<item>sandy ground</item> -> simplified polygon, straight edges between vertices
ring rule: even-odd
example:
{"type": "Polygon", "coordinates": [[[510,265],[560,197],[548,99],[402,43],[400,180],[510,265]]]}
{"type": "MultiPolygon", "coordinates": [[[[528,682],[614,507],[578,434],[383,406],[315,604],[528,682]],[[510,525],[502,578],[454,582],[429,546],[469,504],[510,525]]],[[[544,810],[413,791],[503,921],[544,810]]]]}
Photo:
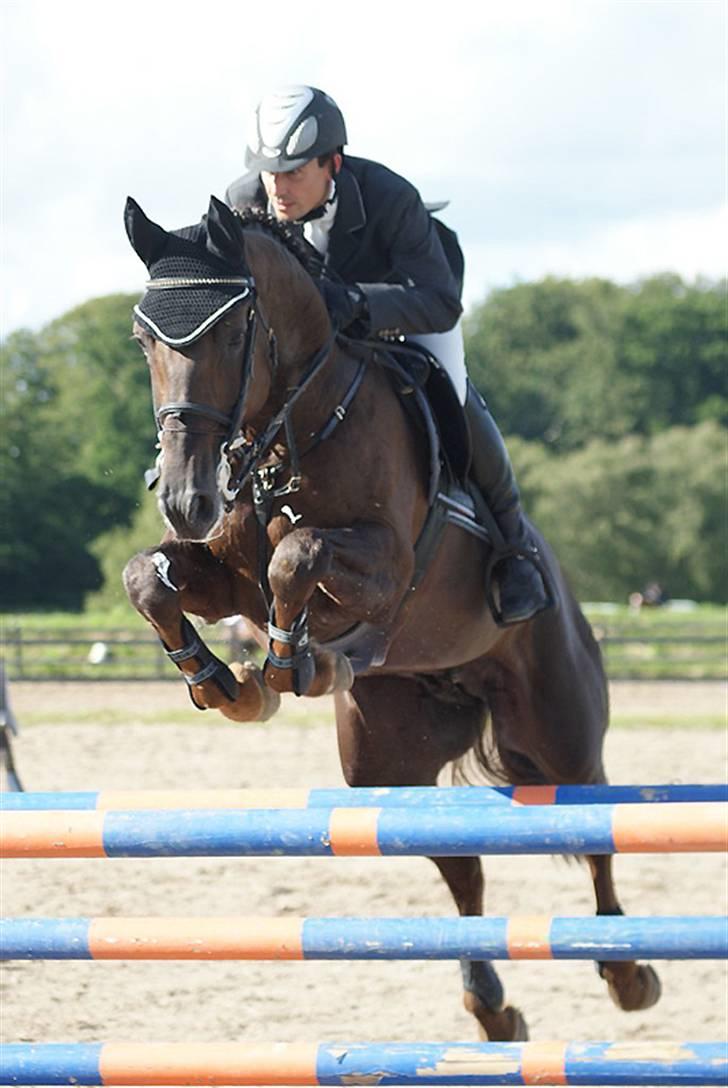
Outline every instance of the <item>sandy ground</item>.
{"type": "MultiPolygon", "coordinates": [[[[2,965],[2,1034],[6,1041],[373,1040],[474,1040],[473,1022],[462,1008],[458,966],[453,963],[172,963],[16,962],[2,965]]],[[[165,787],[321,786],[341,784],[330,706],[312,703],[311,725],[290,724],[301,705],[285,704],[274,724],[240,726],[207,715],[184,725],[149,725],[134,719],[183,705],[184,691],[174,685],[15,684],[11,700],[20,722],[32,712],[35,724],[24,729],[15,745],[19,767],[29,789],[78,789],[165,787]],[[98,726],[88,719],[93,707],[120,708],[127,724],[98,726]]],[[[2,874],[2,912],[8,916],[35,915],[451,915],[450,897],[427,859],[244,859],[8,861],[2,874]]],[[[723,963],[674,961],[657,965],[664,984],[663,1000],[650,1011],[627,1014],[614,1008],[591,962],[505,963],[500,969],[510,999],[525,1011],[533,1039],[716,1040],[726,1037],[726,974],[723,963]]],[[[647,855],[614,859],[624,909],[633,914],[723,913],[726,908],[727,876],[725,859],[717,855],[647,855]]],[[[727,736],[722,730],[616,729],[608,739],[607,762],[613,782],[725,781],[727,736]]],[[[592,910],[591,889],[583,866],[556,859],[507,857],[486,860],[490,914],[588,914],[592,910]]],[[[726,691],[719,685],[613,685],[613,706],[624,712],[722,713],[726,691]]]]}

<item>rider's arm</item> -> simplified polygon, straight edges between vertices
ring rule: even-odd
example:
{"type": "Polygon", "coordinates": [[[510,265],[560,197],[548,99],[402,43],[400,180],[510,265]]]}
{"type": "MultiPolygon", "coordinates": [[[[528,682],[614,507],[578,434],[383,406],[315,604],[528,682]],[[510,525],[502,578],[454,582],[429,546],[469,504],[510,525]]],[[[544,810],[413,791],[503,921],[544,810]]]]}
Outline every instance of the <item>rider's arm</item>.
{"type": "Polygon", "coordinates": [[[358,283],[365,295],[372,332],[389,330],[405,333],[445,332],[455,325],[462,311],[458,287],[449,265],[434,224],[415,188],[404,182],[386,208],[378,208],[376,231],[387,253],[390,269],[386,282],[358,283]]]}

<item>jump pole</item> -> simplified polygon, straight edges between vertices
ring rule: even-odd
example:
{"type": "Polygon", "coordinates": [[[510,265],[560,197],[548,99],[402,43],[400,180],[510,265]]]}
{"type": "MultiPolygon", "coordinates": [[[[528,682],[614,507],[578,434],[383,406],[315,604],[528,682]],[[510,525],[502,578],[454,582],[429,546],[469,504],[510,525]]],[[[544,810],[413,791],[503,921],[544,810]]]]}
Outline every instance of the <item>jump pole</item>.
{"type": "Polygon", "coordinates": [[[241,1043],[173,1044],[6,1044],[0,1054],[0,1085],[237,1085],[241,1086],[298,1085],[436,1086],[495,1085],[724,1085],[728,1069],[726,1045],[700,1042],[606,1043],[464,1043],[321,1043],[255,1045],[241,1043]]]}
{"type": "Polygon", "coordinates": [[[368,918],[262,918],[251,917],[29,918],[0,920],[0,959],[107,960],[431,960],[460,959],[491,960],[537,959],[614,961],[636,958],[669,959],[728,959],[728,919],[714,916],[639,917],[611,916],[556,918],[529,916],[524,917],[368,918]]]}
{"type": "Polygon", "coordinates": [[[50,858],[198,856],[471,856],[494,854],[564,854],[569,855],[666,852],[725,852],[728,848],[728,803],[668,803],[657,805],[632,804],[524,806],[447,806],[411,809],[390,807],[232,810],[8,811],[0,813],[0,856],[50,858]]]}

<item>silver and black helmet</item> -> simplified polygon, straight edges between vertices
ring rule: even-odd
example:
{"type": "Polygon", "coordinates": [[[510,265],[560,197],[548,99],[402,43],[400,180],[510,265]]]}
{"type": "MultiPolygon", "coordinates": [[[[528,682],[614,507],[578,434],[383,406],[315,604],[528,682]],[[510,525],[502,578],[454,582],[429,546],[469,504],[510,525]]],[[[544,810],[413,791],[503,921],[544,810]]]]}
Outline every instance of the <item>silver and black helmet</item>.
{"type": "Polygon", "coordinates": [[[264,97],[256,108],[245,154],[246,169],[251,173],[269,172],[274,173],[291,171],[320,155],[330,153],[348,142],[344,120],[336,103],[320,89],[304,85],[294,85],[281,88],[264,97]]]}

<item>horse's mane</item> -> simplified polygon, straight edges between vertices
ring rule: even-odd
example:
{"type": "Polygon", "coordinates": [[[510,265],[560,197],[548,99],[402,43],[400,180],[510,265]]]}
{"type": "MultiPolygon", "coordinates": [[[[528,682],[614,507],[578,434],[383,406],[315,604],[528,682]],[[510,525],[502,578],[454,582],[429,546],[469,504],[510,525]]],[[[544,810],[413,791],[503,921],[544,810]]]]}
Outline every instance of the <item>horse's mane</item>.
{"type": "Polygon", "coordinates": [[[241,221],[243,227],[259,228],[263,231],[271,235],[285,247],[299,262],[312,278],[320,278],[323,268],[323,260],[313,246],[309,245],[300,233],[293,229],[291,225],[283,221],[279,221],[274,215],[262,209],[254,207],[250,207],[240,210],[234,208],[234,213],[241,221]]]}

